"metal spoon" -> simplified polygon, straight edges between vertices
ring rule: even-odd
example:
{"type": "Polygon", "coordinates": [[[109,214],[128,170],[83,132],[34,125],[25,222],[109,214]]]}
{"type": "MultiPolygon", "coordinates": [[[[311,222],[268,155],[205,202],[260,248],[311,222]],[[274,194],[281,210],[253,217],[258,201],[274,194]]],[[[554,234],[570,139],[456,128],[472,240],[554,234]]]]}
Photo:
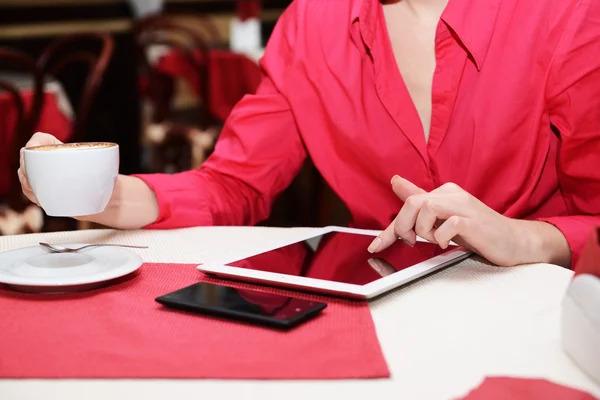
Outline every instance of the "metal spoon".
{"type": "Polygon", "coordinates": [[[77,248],[69,248],[64,246],[58,245],[53,245],[43,242],[38,243],[47,249],[51,252],[56,253],[72,253],[80,251],[87,248],[96,247],[119,247],[132,248],[145,249],[149,247],[147,246],[122,245],[120,244],[93,244],[87,245],[77,248]]]}

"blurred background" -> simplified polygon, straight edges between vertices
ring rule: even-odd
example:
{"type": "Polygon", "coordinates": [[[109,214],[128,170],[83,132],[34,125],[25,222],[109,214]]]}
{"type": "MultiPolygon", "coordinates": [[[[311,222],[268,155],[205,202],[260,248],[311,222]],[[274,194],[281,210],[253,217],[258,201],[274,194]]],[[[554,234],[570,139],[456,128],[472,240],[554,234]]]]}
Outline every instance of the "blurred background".
{"type": "MultiPolygon", "coordinates": [[[[291,0],[0,0],[0,235],[34,232],[93,228],[97,227],[62,218],[49,218],[22,197],[17,176],[19,150],[36,131],[50,132],[65,142],[94,141],[110,141],[120,144],[122,173],[173,173],[199,167],[210,154],[225,120],[233,107],[244,95],[254,93],[261,79],[259,61],[276,22],[291,0]]],[[[263,224],[277,226],[318,226],[328,224],[348,224],[347,212],[307,159],[306,165],[296,180],[278,200],[271,217],[263,224]]]]}

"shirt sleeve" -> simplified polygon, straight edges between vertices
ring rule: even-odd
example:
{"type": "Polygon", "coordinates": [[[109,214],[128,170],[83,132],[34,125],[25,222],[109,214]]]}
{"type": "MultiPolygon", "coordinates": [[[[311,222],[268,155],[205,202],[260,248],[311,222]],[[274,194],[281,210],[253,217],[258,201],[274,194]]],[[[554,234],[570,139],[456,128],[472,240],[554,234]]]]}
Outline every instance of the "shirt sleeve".
{"type": "Polygon", "coordinates": [[[560,143],[557,164],[560,189],[565,200],[569,216],[562,216],[541,219],[556,226],[565,236],[571,250],[571,265],[574,266],[585,243],[591,234],[593,227],[600,225],[600,23],[600,3],[596,0],[580,0],[555,54],[548,81],[548,103],[551,123],[557,128],[560,134],[560,143]]]}
{"type": "Polygon", "coordinates": [[[246,95],[234,108],[226,122],[214,151],[199,169],[173,174],[154,174],[138,175],[155,193],[159,208],[158,220],[146,227],[156,229],[211,225],[251,225],[268,218],[274,198],[287,187],[298,173],[306,156],[305,148],[300,138],[293,114],[286,99],[287,82],[286,77],[293,66],[293,51],[296,38],[297,17],[296,4],[292,3],[280,18],[272,34],[260,64],[263,71],[263,78],[255,95],[246,95]]]}

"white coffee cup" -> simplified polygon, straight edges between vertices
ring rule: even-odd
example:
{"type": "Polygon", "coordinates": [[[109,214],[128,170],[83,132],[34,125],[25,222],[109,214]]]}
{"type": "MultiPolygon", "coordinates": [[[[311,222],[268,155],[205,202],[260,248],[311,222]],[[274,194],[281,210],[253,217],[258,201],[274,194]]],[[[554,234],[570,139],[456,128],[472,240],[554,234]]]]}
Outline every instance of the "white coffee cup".
{"type": "Polygon", "coordinates": [[[65,217],[73,217],[97,214],[101,212],[106,208],[113,191],[119,168],[119,147],[116,143],[95,142],[91,143],[71,143],[31,147],[24,150],[24,158],[25,168],[30,185],[40,205],[48,216],[65,217]]]}

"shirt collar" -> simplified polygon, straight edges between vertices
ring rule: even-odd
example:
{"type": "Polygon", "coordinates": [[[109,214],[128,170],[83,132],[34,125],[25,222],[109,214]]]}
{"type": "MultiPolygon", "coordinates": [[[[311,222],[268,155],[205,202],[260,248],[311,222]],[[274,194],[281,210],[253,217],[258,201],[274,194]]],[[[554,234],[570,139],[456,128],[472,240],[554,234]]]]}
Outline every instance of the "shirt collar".
{"type": "Polygon", "coordinates": [[[376,8],[378,0],[354,0],[352,7],[352,22],[358,22],[360,27],[360,31],[362,39],[367,47],[371,48],[377,21],[377,8],[376,8]]]}
{"type": "MultiPolygon", "coordinates": [[[[482,66],[485,60],[492,36],[501,0],[450,0],[441,18],[455,33],[473,59],[478,69],[482,66]]],[[[352,7],[352,22],[358,21],[360,25],[362,38],[367,47],[371,47],[377,22],[377,14],[378,0],[355,0],[352,7]]]]}
{"type": "Polygon", "coordinates": [[[442,20],[453,30],[472,57],[478,69],[481,69],[486,57],[494,30],[496,20],[500,4],[502,0],[450,0],[442,16],[442,20]]]}

